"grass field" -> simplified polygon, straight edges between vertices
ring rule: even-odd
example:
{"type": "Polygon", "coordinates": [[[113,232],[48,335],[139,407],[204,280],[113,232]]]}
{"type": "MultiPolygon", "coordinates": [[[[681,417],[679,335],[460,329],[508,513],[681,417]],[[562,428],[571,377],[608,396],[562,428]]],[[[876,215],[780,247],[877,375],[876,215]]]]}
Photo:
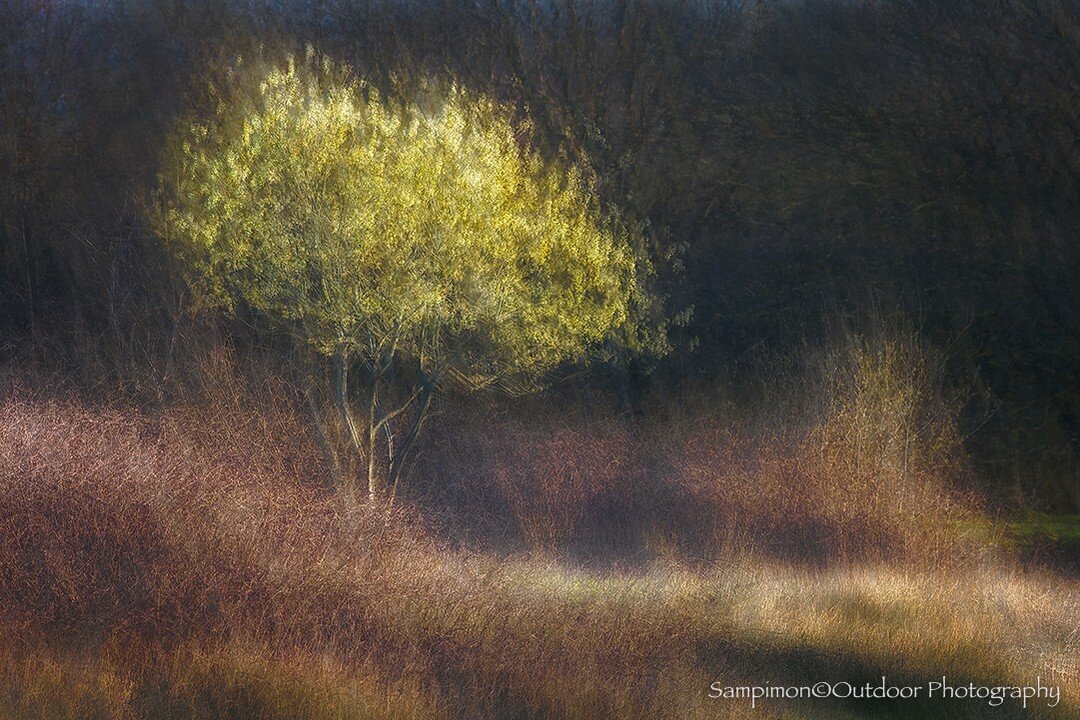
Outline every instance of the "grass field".
{"type": "MultiPolygon", "coordinates": [[[[1071,717],[1080,707],[1077,621],[1080,611],[1076,580],[1016,561],[1007,545],[973,537],[958,520],[955,538],[939,529],[922,558],[911,543],[919,529],[868,539],[893,553],[820,553],[814,562],[783,561],[777,545],[726,544],[709,559],[680,555],[678,539],[656,539],[656,551],[644,563],[586,563],[559,549],[557,536],[515,551],[480,550],[456,541],[409,509],[346,503],[319,483],[308,442],[286,413],[258,407],[178,408],[158,416],[75,401],[46,400],[14,389],[0,407],[0,528],[0,624],[5,638],[0,673],[0,716],[15,718],[288,718],[1071,717]],[[882,675],[897,685],[925,685],[946,676],[953,685],[1057,685],[1060,701],[1011,701],[991,709],[984,700],[786,700],[710,699],[714,682],[725,686],[879,682],[882,675]]],[[[532,511],[553,513],[550,497],[532,511]]],[[[747,523],[744,532],[778,532],[747,523]]]]}

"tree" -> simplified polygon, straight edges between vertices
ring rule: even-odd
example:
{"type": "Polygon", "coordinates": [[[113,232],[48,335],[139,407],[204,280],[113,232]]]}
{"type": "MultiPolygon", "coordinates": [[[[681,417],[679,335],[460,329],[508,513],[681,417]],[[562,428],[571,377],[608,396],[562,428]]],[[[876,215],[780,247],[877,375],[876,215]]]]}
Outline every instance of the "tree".
{"type": "Polygon", "coordinates": [[[409,101],[393,101],[337,65],[290,62],[265,76],[255,92],[212,93],[215,107],[208,117],[189,116],[176,129],[160,173],[156,219],[160,234],[204,297],[232,312],[245,306],[331,362],[334,405],[348,442],[366,465],[367,493],[376,497],[395,487],[437,390],[449,377],[472,387],[530,388],[559,364],[582,360],[613,339],[637,348],[663,345],[662,332],[643,332],[649,299],[641,284],[650,266],[634,252],[634,237],[612,212],[603,213],[593,188],[580,171],[543,158],[527,147],[529,127],[512,121],[509,109],[455,84],[425,84],[409,101]],[[359,416],[349,378],[359,369],[366,370],[359,416]],[[386,438],[386,455],[376,448],[381,436],[386,438]]]}

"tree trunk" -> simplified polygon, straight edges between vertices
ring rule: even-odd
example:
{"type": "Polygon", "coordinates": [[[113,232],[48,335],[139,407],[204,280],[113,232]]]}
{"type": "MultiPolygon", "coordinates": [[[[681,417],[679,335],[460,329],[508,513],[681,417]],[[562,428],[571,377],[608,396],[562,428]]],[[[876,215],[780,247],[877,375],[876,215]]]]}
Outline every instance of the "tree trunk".
{"type": "Polygon", "coordinates": [[[387,483],[379,465],[375,448],[374,436],[369,446],[367,462],[367,488],[369,499],[374,499],[382,497],[386,494],[386,489],[387,483]]]}
{"type": "Polygon", "coordinates": [[[416,413],[398,448],[397,456],[392,459],[390,470],[390,481],[392,485],[392,492],[395,492],[404,472],[404,464],[413,450],[427,416],[435,386],[435,377],[421,376],[422,388],[416,413]]]}
{"type": "MultiPolygon", "coordinates": [[[[362,460],[365,456],[365,449],[354,419],[349,399],[348,379],[349,369],[349,356],[344,350],[340,349],[334,354],[334,395],[340,418],[346,434],[354,450],[362,460]]],[[[349,472],[345,484],[345,490],[351,494],[356,490],[355,478],[349,472]]]]}
{"type": "Polygon", "coordinates": [[[377,368],[372,370],[370,398],[368,412],[368,420],[366,437],[367,445],[367,490],[370,501],[385,495],[386,485],[386,478],[379,464],[376,448],[378,433],[380,428],[379,405],[379,385],[381,374],[381,369],[377,368]]]}
{"type": "Polygon", "coordinates": [[[369,417],[367,436],[367,489],[369,500],[381,497],[384,493],[386,484],[380,470],[377,459],[376,447],[378,431],[377,422],[377,386],[373,386],[372,391],[372,398],[369,417]]]}

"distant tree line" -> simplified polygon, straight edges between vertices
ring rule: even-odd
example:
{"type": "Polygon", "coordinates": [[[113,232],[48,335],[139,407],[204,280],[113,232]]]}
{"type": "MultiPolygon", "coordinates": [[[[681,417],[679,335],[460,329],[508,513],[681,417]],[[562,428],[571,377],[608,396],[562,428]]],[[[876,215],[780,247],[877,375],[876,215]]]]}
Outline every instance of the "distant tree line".
{"type": "Polygon", "coordinates": [[[968,444],[985,471],[1054,507],[1074,506],[1080,438],[1080,5],[1066,0],[804,0],[800,2],[625,0],[524,2],[511,0],[311,0],[104,0],[81,2],[11,0],[0,5],[0,350],[70,367],[72,373],[108,373],[135,387],[184,377],[186,342],[200,333],[244,335],[250,322],[193,324],[188,293],[147,222],[147,207],[169,131],[189,108],[210,102],[207,80],[227,74],[237,58],[270,64],[307,48],[347,63],[373,87],[396,91],[440,77],[492,96],[532,119],[537,153],[571,157],[597,177],[598,192],[621,211],[649,247],[669,316],[689,320],[671,331],[675,350],[647,375],[629,362],[612,371],[625,394],[704,393],[737,379],[744,364],[790,353],[871,306],[895,308],[947,355],[956,383],[973,383],[968,444]]]}

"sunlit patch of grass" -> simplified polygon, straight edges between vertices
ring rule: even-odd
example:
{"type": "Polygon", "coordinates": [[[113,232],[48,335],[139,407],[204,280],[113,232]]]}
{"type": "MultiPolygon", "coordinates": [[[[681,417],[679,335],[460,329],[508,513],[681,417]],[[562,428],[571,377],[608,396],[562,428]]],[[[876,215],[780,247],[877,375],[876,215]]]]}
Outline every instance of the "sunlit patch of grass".
{"type": "Polygon", "coordinates": [[[808,644],[834,651],[866,664],[915,677],[930,678],[941,675],[988,684],[1032,684],[1037,676],[1062,687],[1064,709],[1055,711],[1065,717],[1080,703],[1080,669],[1077,665],[1075,623],[1079,612],[1074,588],[1055,588],[1049,581],[1013,577],[997,572],[959,574],[951,577],[932,575],[912,579],[885,572],[872,576],[819,584],[819,597],[801,603],[789,613],[788,634],[805,638],[808,644]]]}
{"type": "Polygon", "coordinates": [[[192,718],[214,720],[221,718],[247,718],[324,720],[354,718],[397,720],[435,720],[448,716],[439,705],[437,690],[420,687],[419,678],[403,673],[396,679],[389,678],[373,666],[343,664],[330,657],[296,652],[281,655],[255,643],[240,640],[209,646],[191,646],[166,652],[131,655],[113,649],[91,657],[37,650],[31,653],[5,653],[0,659],[0,718],[48,718],[54,720],[91,720],[97,718],[192,718]]]}
{"type": "MultiPolygon", "coordinates": [[[[503,583],[508,589],[530,587],[529,602],[552,609],[567,602],[586,607],[598,618],[630,618],[637,634],[654,622],[667,642],[710,657],[756,658],[767,672],[771,657],[804,656],[801,674],[836,678],[839,674],[880,672],[916,680],[946,676],[984,684],[1029,684],[1038,676],[1062,687],[1062,708],[1048,713],[1065,715],[1080,706],[1080,669],[1076,659],[1079,646],[1074,627],[1080,611],[1075,585],[1056,586],[1046,577],[1016,575],[990,568],[947,576],[935,572],[905,573],[885,568],[815,572],[760,566],[755,569],[729,569],[700,573],[661,571],[652,574],[591,577],[577,570],[525,563],[506,566],[503,583]]],[[[777,676],[785,672],[778,661],[771,664],[777,676]]]]}

